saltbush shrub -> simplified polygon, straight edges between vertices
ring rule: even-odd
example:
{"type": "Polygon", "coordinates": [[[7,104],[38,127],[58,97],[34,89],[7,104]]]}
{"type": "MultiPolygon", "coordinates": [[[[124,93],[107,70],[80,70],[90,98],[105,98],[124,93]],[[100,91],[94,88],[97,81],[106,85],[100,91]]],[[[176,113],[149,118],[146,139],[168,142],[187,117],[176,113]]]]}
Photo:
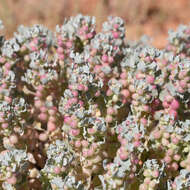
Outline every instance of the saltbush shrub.
{"type": "MultiPolygon", "coordinates": [[[[20,26],[12,39],[7,39],[3,36],[0,37],[0,139],[1,143],[0,150],[0,183],[1,189],[10,190],[76,190],[179,190],[190,190],[190,53],[190,26],[180,26],[176,32],[170,30],[168,46],[164,49],[159,50],[149,45],[147,40],[143,38],[138,42],[130,42],[126,40],[124,22],[120,17],[110,17],[103,25],[101,32],[96,33],[94,17],[79,15],[66,20],[62,26],[57,26],[54,33],[39,24],[32,27],[20,26]]],[[[2,22],[0,22],[0,29],[3,30],[2,22]]]]}

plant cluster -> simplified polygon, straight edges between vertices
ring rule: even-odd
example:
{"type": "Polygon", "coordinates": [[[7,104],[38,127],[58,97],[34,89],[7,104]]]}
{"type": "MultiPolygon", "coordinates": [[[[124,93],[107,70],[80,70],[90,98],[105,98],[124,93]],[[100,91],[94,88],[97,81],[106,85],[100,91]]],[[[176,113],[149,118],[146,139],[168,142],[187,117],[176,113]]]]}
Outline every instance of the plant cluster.
{"type": "MultiPolygon", "coordinates": [[[[162,50],[151,47],[144,38],[138,42],[128,42],[125,37],[125,29],[123,20],[118,17],[110,17],[103,25],[101,32],[96,33],[95,18],[81,15],[66,20],[62,26],[57,26],[55,33],[40,25],[29,27],[20,26],[12,39],[6,40],[4,36],[0,36],[0,174],[0,188],[4,190],[42,190],[117,190],[186,190],[190,189],[190,50],[190,26],[180,26],[176,32],[170,30],[168,46],[162,50]]],[[[0,21],[0,31],[4,27],[0,21]]]]}

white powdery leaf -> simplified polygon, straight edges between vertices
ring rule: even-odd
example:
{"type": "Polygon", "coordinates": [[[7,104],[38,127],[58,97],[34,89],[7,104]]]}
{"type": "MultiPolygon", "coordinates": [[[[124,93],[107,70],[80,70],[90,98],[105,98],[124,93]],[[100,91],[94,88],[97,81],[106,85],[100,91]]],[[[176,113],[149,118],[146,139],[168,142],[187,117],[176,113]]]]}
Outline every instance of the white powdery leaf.
{"type": "Polygon", "coordinates": [[[50,182],[55,185],[56,185],[56,187],[60,190],[64,188],[64,182],[62,178],[60,177],[54,177],[50,182]]]}
{"type": "Polygon", "coordinates": [[[2,182],[4,183],[2,185],[3,189],[8,190],[15,190],[15,188],[10,184],[6,182],[2,182]]]}
{"type": "Polygon", "coordinates": [[[4,26],[2,20],[0,20],[0,30],[4,29],[4,26]]]}

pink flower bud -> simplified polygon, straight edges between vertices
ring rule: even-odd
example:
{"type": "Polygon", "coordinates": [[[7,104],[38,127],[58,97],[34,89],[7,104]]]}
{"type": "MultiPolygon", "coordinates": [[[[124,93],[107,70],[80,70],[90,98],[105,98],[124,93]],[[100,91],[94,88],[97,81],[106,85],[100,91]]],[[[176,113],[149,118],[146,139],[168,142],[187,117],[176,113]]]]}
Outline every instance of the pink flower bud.
{"type": "Polygon", "coordinates": [[[147,56],[143,59],[147,62],[151,62],[151,57],[149,56],[147,56]]]}
{"type": "Polygon", "coordinates": [[[4,97],[4,98],[6,102],[10,104],[12,102],[12,98],[7,96],[4,97]]]}
{"type": "Polygon", "coordinates": [[[8,69],[8,71],[11,67],[11,63],[7,62],[5,65],[6,69],[8,69]]]}
{"type": "Polygon", "coordinates": [[[119,134],[117,138],[120,143],[122,140],[121,134],[120,136],[119,134]]]}
{"type": "Polygon", "coordinates": [[[174,98],[170,95],[167,95],[165,98],[165,99],[167,102],[171,102],[173,99],[174,98]]]}
{"type": "Polygon", "coordinates": [[[58,40],[58,46],[62,46],[63,44],[62,40],[60,40],[62,39],[58,40]]]}
{"type": "Polygon", "coordinates": [[[154,78],[154,77],[149,75],[149,76],[146,77],[146,80],[149,84],[153,84],[155,79],[154,78]]]}
{"type": "Polygon", "coordinates": [[[91,39],[93,37],[93,33],[88,33],[87,35],[87,39],[91,39]]]}
{"type": "Polygon", "coordinates": [[[172,156],[174,152],[173,149],[168,149],[167,154],[170,156],[172,156]]]}
{"type": "Polygon", "coordinates": [[[189,83],[190,77],[188,76],[183,79],[185,80],[181,80],[185,82],[186,82],[186,86],[188,81],[189,83]]]}
{"type": "Polygon", "coordinates": [[[169,106],[168,102],[167,101],[163,101],[162,105],[163,105],[164,108],[168,108],[169,106]]]}
{"type": "Polygon", "coordinates": [[[177,88],[177,91],[180,93],[184,93],[185,92],[183,88],[180,86],[177,88]]]}
{"type": "Polygon", "coordinates": [[[40,107],[40,111],[43,113],[47,112],[47,108],[45,106],[41,106],[43,107],[40,107]]]}
{"type": "Polygon", "coordinates": [[[61,168],[57,166],[54,168],[54,173],[57,174],[59,174],[61,172],[61,168]]]}
{"type": "Polygon", "coordinates": [[[93,155],[94,154],[94,150],[92,148],[88,150],[87,153],[89,157],[93,155]]]}
{"type": "Polygon", "coordinates": [[[40,115],[38,115],[38,118],[42,121],[46,121],[47,119],[47,114],[45,113],[40,113],[40,115]]]}
{"type": "Polygon", "coordinates": [[[123,86],[123,87],[127,87],[128,83],[127,80],[121,80],[121,82],[123,86]]]}
{"type": "Polygon", "coordinates": [[[181,80],[179,83],[181,88],[186,88],[187,86],[187,82],[185,80],[181,80]]]}
{"type": "Polygon", "coordinates": [[[109,56],[108,59],[108,61],[110,64],[113,63],[114,60],[112,56],[109,56]]]}
{"type": "Polygon", "coordinates": [[[4,129],[8,128],[9,124],[8,123],[4,123],[1,125],[3,129],[4,129]]]}
{"type": "Polygon", "coordinates": [[[71,135],[76,136],[78,136],[80,134],[80,130],[78,129],[71,129],[71,135]]]}
{"type": "Polygon", "coordinates": [[[171,109],[176,110],[178,109],[180,105],[179,106],[179,102],[175,99],[174,98],[171,104],[171,109]]]}
{"type": "Polygon", "coordinates": [[[71,101],[72,104],[76,104],[78,102],[78,98],[74,97],[76,98],[72,98],[71,101]]]}
{"type": "Polygon", "coordinates": [[[73,86],[69,84],[68,87],[71,91],[73,88],[73,86]]]}
{"type": "Polygon", "coordinates": [[[139,142],[141,141],[136,141],[133,143],[134,147],[139,147],[141,143],[139,142]]]}
{"type": "Polygon", "coordinates": [[[173,158],[175,159],[173,160],[179,161],[181,157],[180,155],[176,154],[175,154],[173,158]]]}
{"type": "Polygon", "coordinates": [[[79,83],[78,88],[79,91],[83,91],[84,89],[84,87],[81,83],[80,85],[79,83]]]}
{"type": "Polygon", "coordinates": [[[30,45],[29,43],[31,51],[37,51],[37,48],[35,43],[34,42],[30,42],[30,45]]]}
{"type": "Polygon", "coordinates": [[[121,141],[121,145],[124,146],[127,144],[127,140],[126,139],[122,139],[121,141]]]}
{"type": "Polygon", "coordinates": [[[72,91],[73,96],[77,97],[78,95],[78,91],[72,91]]]}
{"type": "Polygon", "coordinates": [[[179,139],[177,137],[173,137],[175,138],[172,138],[172,142],[176,145],[179,143],[179,139]]]}
{"type": "Polygon", "coordinates": [[[105,76],[106,75],[102,72],[100,72],[99,75],[101,78],[104,78],[105,76]]]}
{"type": "Polygon", "coordinates": [[[107,110],[107,114],[111,115],[114,114],[114,110],[113,107],[109,107],[107,110]]]}
{"type": "Polygon", "coordinates": [[[62,54],[64,50],[63,49],[62,47],[58,47],[57,50],[58,53],[61,54],[62,54]]]}
{"type": "Polygon", "coordinates": [[[107,115],[105,120],[106,120],[107,123],[111,123],[113,119],[112,116],[108,115],[107,115]]]}
{"type": "Polygon", "coordinates": [[[49,110],[48,109],[48,113],[52,116],[56,114],[56,110],[52,108],[49,110]]]}
{"type": "Polygon", "coordinates": [[[135,88],[134,85],[130,85],[129,88],[130,91],[134,93],[135,92],[135,88]]]}
{"type": "Polygon", "coordinates": [[[64,116],[64,123],[69,124],[71,120],[72,119],[68,116],[64,116]]]}
{"type": "Polygon", "coordinates": [[[50,131],[51,132],[56,130],[56,126],[55,123],[48,121],[47,125],[48,131],[50,131]]]}
{"type": "Polygon", "coordinates": [[[143,118],[142,117],[140,121],[143,125],[147,125],[147,119],[143,118]]]}
{"type": "Polygon", "coordinates": [[[39,136],[39,140],[43,142],[47,140],[48,139],[48,135],[45,133],[41,133],[39,136]]]}
{"type": "Polygon", "coordinates": [[[146,184],[142,184],[139,186],[139,190],[147,190],[148,188],[146,184]]]}
{"type": "Polygon", "coordinates": [[[172,188],[175,190],[177,189],[177,186],[175,182],[172,183],[172,188]]]}
{"type": "Polygon", "coordinates": [[[49,119],[50,122],[56,122],[56,117],[54,116],[50,116],[49,119]]]}
{"type": "Polygon", "coordinates": [[[75,143],[75,147],[77,148],[81,147],[81,141],[77,140],[75,143]]]}
{"type": "Polygon", "coordinates": [[[121,91],[121,94],[126,98],[128,98],[130,95],[129,91],[126,89],[125,89],[121,91]]]}
{"type": "Polygon", "coordinates": [[[91,128],[87,129],[88,133],[91,134],[95,134],[96,132],[97,131],[93,128],[91,128]]]}
{"type": "Polygon", "coordinates": [[[102,61],[105,62],[109,61],[108,60],[108,56],[104,54],[102,57],[102,61]]]}
{"type": "Polygon", "coordinates": [[[0,117],[4,117],[6,115],[2,112],[0,112],[0,117]]]}
{"type": "Polygon", "coordinates": [[[70,125],[72,128],[76,128],[77,126],[77,121],[76,120],[72,120],[70,123],[70,125]]]}
{"type": "Polygon", "coordinates": [[[170,134],[166,132],[163,134],[164,138],[168,139],[170,136],[170,134]]]}
{"type": "Polygon", "coordinates": [[[179,165],[175,162],[172,163],[172,168],[176,171],[177,171],[179,166],[177,166],[179,165]]]}
{"type": "Polygon", "coordinates": [[[0,63],[4,63],[6,61],[4,57],[0,57],[0,63]]]}
{"type": "Polygon", "coordinates": [[[146,177],[144,181],[145,184],[149,184],[151,182],[150,178],[148,178],[146,177]]]}
{"type": "Polygon", "coordinates": [[[96,97],[100,96],[101,92],[100,94],[100,90],[99,90],[95,93],[95,97],[96,97]]]}
{"type": "Polygon", "coordinates": [[[88,86],[84,85],[84,91],[87,92],[88,90],[88,86]]]}
{"type": "Polygon", "coordinates": [[[17,179],[15,175],[13,175],[5,181],[8,181],[6,182],[12,185],[15,185],[17,181],[17,179]]]}
{"type": "Polygon", "coordinates": [[[15,135],[11,135],[9,138],[10,142],[13,144],[19,143],[18,142],[18,137],[15,135]]]}
{"type": "Polygon", "coordinates": [[[186,166],[186,162],[185,161],[181,161],[180,164],[180,166],[184,168],[186,166]]]}
{"type": "Polygon", "coordinates": [[[128,158],[128,154],[126,153],[120,153],[119,156],[121,160],[126,160],[128,158]]]}
{"type": "Polygon", "coordinates": [[[59,54],[59,56],[58,56],[60,60],[64,60],[65,57],[64,54],[59,54]]]}
{"type": "Polygon", "coordinates": [[[113,32],[113,36],[116,40],[119,36],[119,33],[117,32],[113,32]]]}
{"type": "Polygon", "coordinates": [[[113,93],[109,88],[106,93],[107,96],[111,96],[113,93]]]}
{"type": "Polygon", "coordinates": [[[126,72],[122,72],[120,76],[121,78],[122,79],[126,79],[127,75],[126,72]]]}
{"type": "Polygon", "coordinates": [[[82,145],[83,147],[87,147],[88,145],[88,141],[84,140],[82,140],[82,145]]]}
{"type": "Polygon", "coordinates": [[[158,170],[154,170],[152,173],[152,175],[155,179],[156,178],[159,176],[159,171],[158,170]]]}
{"type": "Polygon", "coordinates": [[[84,104],[84,102],[83,101],[79,100],[79,104],[82,108],[84,104]]]}
{"type": "Polygon", "coordinates": [[[67,43],[66,41],[66,46],[67,48],[71,48],[72,46],[72,42],[68,41],[67,43]]]}
{"type": "Polygon", "coordinates": [[[95,65],[94,70],[94,72],[99,73],[100,73],[101,69],[101,66],[99,65],[95,65]]]}
{"type": "Polygon", "coordinates": [[[0,117],[0,123],[6,122],[4,121],[6,120],[2,117],[0,117]]]}
{"type": "Polygon", "coordinates": [[[132,98],[135,100],[137,100],[139,96],[137,93],[133,93],[135,94],[132,94],[132,98]]]}
{"type": "Polygon", "coordinates": [[[171,109],[170,111],[169,109],[169,115],[173,116],[175,120],[177,118],[178,114],[175,110],[171,109]]]}
{"type": "Polygon", "coordinates": [[[42,92],[38,91],[37,91],[35,95],[39,98],[41,98],[43,96],[42,92]]]}
{"type": "Polygon", "coordinates": [[[153,135],[155,139],[159,139],[161,136],[161,135],[160,131],[155,131],[153,135]]]}
{"type": "Polygon", "coordinates": [[[170,143],[169,142],[167,139],[163,138],[162,138],[162,143],[165,147],[166,146],[170,143]]]}
{"type": "Polygon", "coordinates": [[[83,152],[83,156],[86,157],[88,156],[88,153],[85,149],[83,152]]]}
{"type": "Polygon", "coordinates": [[[164,159],[164,160],[168,165],[172,160],[170,156],[166,156],[164,159]]]}
{"type": "Polygon", "coordinates": [[[133,179],[135,175],[133,174],[135,173],[131,173],[129,176],[130,179],[133,179]]]}
{"type": "Polygon", "coordinates": [[[153,188],[156,186],[156,182],[155,181],[151,181],[149,185],[152,189],[153,188]]]}
{"type": "Polygon", "coordinates": [[[116,29],[118,29],[119,25],[118,24],[114,24],[113,28],[114,27],[116,29]]]}

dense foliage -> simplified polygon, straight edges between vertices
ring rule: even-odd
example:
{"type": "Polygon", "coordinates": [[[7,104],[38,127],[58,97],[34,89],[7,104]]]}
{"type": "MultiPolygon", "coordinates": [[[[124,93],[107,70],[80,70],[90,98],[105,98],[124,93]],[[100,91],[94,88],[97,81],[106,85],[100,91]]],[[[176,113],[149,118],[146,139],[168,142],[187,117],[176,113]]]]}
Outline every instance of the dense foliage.
{"type": "MultiPolygon", "coordinates": [[[[181,25],[176,32],[170,30],[168,46],[162,51],[150,46],[145,37],[139,42],[128,42],[125,37],[125,29],[123,19],[116,17],[109,17],[102,27],[102,32],[96,33],[95,18],[79,15],[65,21],[61,27],[57,26],[55,34],[39,24],[29,28],[21,25],[10,40],[0,35],[0,144],[0,188],[6,190],[42,190],[127,190],[188,190],[190,186],[190,53],[190,27],[181,25]]],[[[3,30],[3,26],[0,22],[0,29],[3,30]]]]}

